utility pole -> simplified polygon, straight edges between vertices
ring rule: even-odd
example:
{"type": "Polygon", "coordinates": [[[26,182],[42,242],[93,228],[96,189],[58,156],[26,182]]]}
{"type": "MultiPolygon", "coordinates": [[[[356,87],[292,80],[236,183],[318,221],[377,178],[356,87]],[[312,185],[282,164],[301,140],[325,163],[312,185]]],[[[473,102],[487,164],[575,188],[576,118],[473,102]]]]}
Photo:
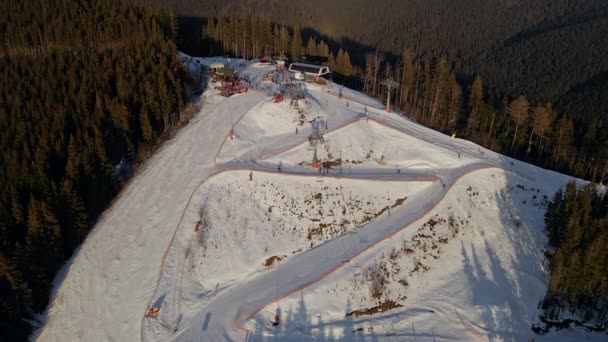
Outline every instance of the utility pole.
{"type": "Polygon", "coordinates": [[[381,82],[381,84],[387,86],[388,88],[387,95],[386,108],[386,112],[390,112],[390,104],[391,92],[391,88],[398,88],[399,84],[391,78],[388,78],[381,82]]]}

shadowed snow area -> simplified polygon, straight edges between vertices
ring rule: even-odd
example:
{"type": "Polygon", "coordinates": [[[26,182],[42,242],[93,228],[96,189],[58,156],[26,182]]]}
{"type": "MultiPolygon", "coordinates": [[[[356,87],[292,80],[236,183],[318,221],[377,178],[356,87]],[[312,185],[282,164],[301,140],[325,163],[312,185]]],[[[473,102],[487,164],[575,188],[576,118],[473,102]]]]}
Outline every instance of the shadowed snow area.
{"type": "Polygon", "coordinates": [[[260,337],[252,341],[307,339],[307,335],[323,340],[328,337],[362,339],[380,339],[407,340],[466,341],[473,340],[528,341],[536,336],[529,328],[539,300],[546,291],[546,275],[542,266],[545,237],[542,224],[547,198],[555,184],[547,183],[537,184],[496,169],[489,169],[472,173],[460,179],[435,209],[375,249],[329,276],[322,281],[279,301],[278,306],[284,314],[285,324],[278,329],[268,325],[278,304],[272,303],[246,324],[267,337],[260,337]],[[354,317],[348,314],[361,309],[372,308],[389,300],[403,306],[388,311],[354,317]]]}

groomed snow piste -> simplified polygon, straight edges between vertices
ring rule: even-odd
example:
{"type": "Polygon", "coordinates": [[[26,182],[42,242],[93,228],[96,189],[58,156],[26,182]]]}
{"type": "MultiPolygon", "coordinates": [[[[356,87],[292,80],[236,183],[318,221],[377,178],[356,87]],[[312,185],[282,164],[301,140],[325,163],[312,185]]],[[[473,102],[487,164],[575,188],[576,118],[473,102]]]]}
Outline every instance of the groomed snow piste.
{"type": "Polygon", "coordinates": [[[345,88],[340,99],[338,85],[301,84],[307,100],[298,102],[298,110],[286,102],[274,104],[270,95],[285,88],[283,84],[262,82],[264,73],[274,73],[272,65],[252,64],[242,60],[194,58],[187,64],[191,71],[221,60],[248,76],[253,88],[247,93],[225,98],[218,96],[213,83],[201,97],[201,112],[150,160],[103,216],[80,249],[56,279],[53,297],[36,338],[45,341],[135,341],[334,341],[530,341],[601,341],[608,336],[577,331],[535,336],[530,329],[538,303],[546,291],[548,277],[543,267],[543,214],[548,197],[571,178],[510,159],[466,141],[445,136],[394,113],[385,113],[380,102],[345,88]],[[328,124],[321,131],[326,142],[317,149],[319,159],[332,165],[326,173],[310,167],[314,151],[308,146],[309,122],[318,117],[328,124]],[[145,317],[146,309],[158,307],[158,317],[145,317]],[[277,314],[282,322],[276,327],[271,324],[277,314]]]}

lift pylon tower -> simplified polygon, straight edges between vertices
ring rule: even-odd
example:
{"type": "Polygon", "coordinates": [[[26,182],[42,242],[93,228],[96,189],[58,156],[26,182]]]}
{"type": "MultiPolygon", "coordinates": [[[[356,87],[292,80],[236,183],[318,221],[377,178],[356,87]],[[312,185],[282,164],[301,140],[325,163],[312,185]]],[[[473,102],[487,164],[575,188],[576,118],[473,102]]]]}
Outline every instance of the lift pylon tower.
{"type": "Polygon", "coordinates": [[[312,132],[308,138],[310,145],[313,147],[319,144],[319,143],[323,144],[324,143],[324,139],[321,133],[320,134],[321,128],[325,126],[324,125],[325,120],[320,117],[318,117],[311,121],[310,122],[312,126],[312,132]]]}
{"type": "Polygon", "coordinates": [[[312,126],[312,132],[308,138],[310,146],[314,148],[314,152],[312,164],[312,168],[318,168],[317,146],[320,144],[324,144],[324,139],[320,131],[324,124],[324,119],[319,117],[311,121],[310,122],[312,126]]]}
{"type": "Polygon", "coordinates": [[[387,78],[387,79],[381,82],[381,84],[386,86],[388,87],[387,96],[386,108],[386,112],[390,112],[390,104],[391,88],[396,88],[400,85],[398,83],[391,78],[387,78]]]}
{"type": "Polygon", "coordinates": [[[314,152],[312,164],[312,168],[317,169],[319,167],[318,162],[317,152],[317,148],[315,145],[314,150],[314,152]]]}

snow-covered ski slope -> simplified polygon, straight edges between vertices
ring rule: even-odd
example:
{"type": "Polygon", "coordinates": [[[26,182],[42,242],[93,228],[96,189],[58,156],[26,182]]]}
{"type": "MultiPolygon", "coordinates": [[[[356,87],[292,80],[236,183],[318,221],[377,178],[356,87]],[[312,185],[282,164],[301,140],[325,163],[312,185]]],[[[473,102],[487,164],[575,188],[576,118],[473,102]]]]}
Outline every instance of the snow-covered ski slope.
{"type": "Polygon", "coordinates": [[[385,113],[380,102],[346,88],[338,99],[339,85],[302,84],[308,100],[299,102],[299,111],[287,102],[272,104],[271,92],[283,89],[280,84],[262,82],[263,74],[274,71],[272,66],[236,60],[193,58],[188,67],[196,73],[199,65],[223,61],[250,77],[252,88],[248,93],[221,98],[211,86],[202,96],[201,113],[151,159],[106,212],[78,252],[57,278],[53,297],[36,338],[45,341],[316,341],[320,340],[385,341],[547,341],[606,340],[606,335],[575,332],[535,336],[530,329],[537,305],[546,290],[547,276],[542,266],[542,250],[545,245],[542,217],[547,197],[571,178],[498,155],[467,141],[452,138],[419,125],[395,113],[385,113]],[[309,121],[321,116],[326,121],[325,142],[317,151],[319,159],[333,162],[328,175],[310,167],[314,151],[308,147],[309,121]],[[388,302],[396,304],[368,315],[360,313],[388,302]],[[156,318],[144,317],[147,308],[160,308],[156,318]],[[270,324],[277,313],[282,323],[276,328],[270,324]]]}

